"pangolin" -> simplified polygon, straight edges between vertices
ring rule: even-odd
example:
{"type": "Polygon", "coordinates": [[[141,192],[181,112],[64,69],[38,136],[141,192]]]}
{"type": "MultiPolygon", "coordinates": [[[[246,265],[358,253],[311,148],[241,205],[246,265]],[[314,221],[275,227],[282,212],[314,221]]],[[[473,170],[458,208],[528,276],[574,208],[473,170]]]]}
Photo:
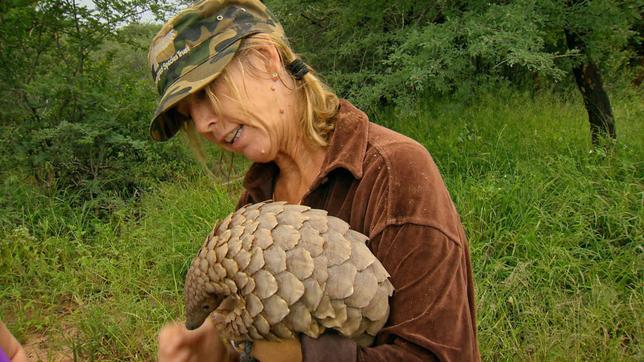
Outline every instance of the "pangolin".
{"type": "Polygon", "coordinates": [[[327,211],[281,202],[264,202],[244,206],[220,222],[208,236],[188,271],[185,286],[186,328],[193,329],[198,328],[213,311],[219,316],[215,320],[226,339],[235,342],[245,342],[264,339],[272,341],[293,338],[300,333],[316,338],[327,329],[333,329],[365,346],[371,345],[374,337],[386,322],[389,312],[388,300],[394,289],[388,278],[389,274],[366,246],[367,237],[353,230],[341,219],[327,215],[327,211]]]}

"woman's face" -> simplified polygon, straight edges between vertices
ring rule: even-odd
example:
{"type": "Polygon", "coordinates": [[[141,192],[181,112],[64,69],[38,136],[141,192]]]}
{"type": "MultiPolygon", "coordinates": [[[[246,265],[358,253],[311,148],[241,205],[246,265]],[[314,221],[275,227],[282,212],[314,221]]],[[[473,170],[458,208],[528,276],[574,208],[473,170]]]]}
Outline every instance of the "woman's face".
{"type": "Polygon", "coordinates": [[[288,90],[281,82],[263,74],[249,74],[247,67],[243,68],[237,60],[228,65],[228,77],[238,90],[238,95],[227,85],[222,76],[208,86],[218,99],[219,112],[215,112],[212,102],[204,89],[191,95],[179,103],[176,110],[192,119],[198,132],[212,142],[229,151],[241,154],[251,161],[264,163],[274,160],[289,137],[297,137],[293,121],[290,126],[286,119],[291,116],[293,107],[288,104],[288,90]]]}

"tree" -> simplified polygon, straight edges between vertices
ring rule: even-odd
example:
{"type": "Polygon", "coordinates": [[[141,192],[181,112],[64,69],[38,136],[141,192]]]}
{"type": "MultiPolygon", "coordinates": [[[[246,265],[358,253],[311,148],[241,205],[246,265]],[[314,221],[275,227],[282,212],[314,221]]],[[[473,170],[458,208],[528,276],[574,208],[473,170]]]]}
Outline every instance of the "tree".
{"type": "Polygon", "coordinates": [[[536,79],[555,85],[562,84],[580,71],[588,82],[593,79],[593,88],[585,82],[583,96],[591,117],[593,141],[603,129],[608,136],[615,136],[607,93],[598,83],[602,72],[612,77],[628,66],[632,50],[627,44],[637,36],[634,30],[640,20],[637,1],[585,0],[566,2],[551,0],[483,1],[435,1],[405,0],[396,2],[381,0],[348,1],[332,0],[320,1],[274,0],[269,2],[285,25],[297,50],[301,51],[306,59],[322,71],[342,96],[349,97],[363,107],[377,107],[385,103],[410,104],[421,100],[429,94],[468,94],[481,85],[509,81],[518,87],[533,86],[536,79]]]}
{"type": "Polygon", "coordinates": [[[572,67],[572,71],[574,75],[575,81],[581,93],[586,110],[588,114],[591,132],[591,136],[593,144],[597,144],[601,136],[608,137],[615,139],[616,135],[615,124],[612,109],[608,95],[604,87],[602,77],[599,69],[590,56],[586,45],[579,34],[570,29],[565,29],[566,42],[571,50],[578,50],[586,58],[578,64],[572,67]]]}
{"type": "MultiPolygon", "coordinates": [[[[581,93],[588,116],[593,144],[597,145],[601,137],[615,139],[616,135],[615,124],[609,97],[605,89],[600,68],[597,64],[592,53],[593,49],[589,44],[597,27],[612,28],[620,23],[618,19],[612,24],[601,24],[606,17],[624,15],[615,11],[615,7],[610,7],[600,2],[593,3],[579,0],[568,0],[565,5],[570,15],[564,29],[566,42],[569,49],[577,51],[580,55],[576,63],[572,65],[572,70],[576,84],[581,93]],[[595,19],[591,23],[586,19],[595,19]]],[[[619,44],[626,45],[626,41],[622,39],[619,44]]],[[[636,23],[630,21],[631,29],[636,23]]]]}
{"type": "Polygon", "coordinates": [[[157,96],[147,68],[146,54],[148,44],[159,25],[124,25],[138,19],[140,14],[151,9],[162,17],[167,7],[161,0],[95,0],[92,8],[80,4],[78,0],[8,0],[0,2],[0,79],[0,122],[3,142],[0,146],[3,152],[2,169],[14,172],[18,169],[34,178],[37,183],[55,193],[62,192],[75,197],[69,201],[82,203],[88,201],[99,210],[115,200],[136,195],[154,179],[164,177],[178,159],[176,148],[159,146],[148,141],[147,128],[157,96]]]}

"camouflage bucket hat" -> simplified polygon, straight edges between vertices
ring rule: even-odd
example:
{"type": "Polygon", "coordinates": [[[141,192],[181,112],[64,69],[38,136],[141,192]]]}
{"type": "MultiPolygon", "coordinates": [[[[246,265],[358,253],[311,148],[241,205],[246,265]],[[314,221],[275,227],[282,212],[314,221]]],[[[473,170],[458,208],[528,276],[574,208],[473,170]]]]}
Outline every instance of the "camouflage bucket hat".
{"type": "Polygon", "coordinates": [[[287,41],[282,27],[260,0],[204,0],[197,3],[179,13],[166,23],[152,41],[148,58],[154,80],[161,98],[150,126],[150,134],[153,139],[163,141],[175,135],[181,126],[182,118],[173,108],[180,100],[204,87],[218,77],[234,56],[243,38],[258,33],[273,33],[287,41]]]}

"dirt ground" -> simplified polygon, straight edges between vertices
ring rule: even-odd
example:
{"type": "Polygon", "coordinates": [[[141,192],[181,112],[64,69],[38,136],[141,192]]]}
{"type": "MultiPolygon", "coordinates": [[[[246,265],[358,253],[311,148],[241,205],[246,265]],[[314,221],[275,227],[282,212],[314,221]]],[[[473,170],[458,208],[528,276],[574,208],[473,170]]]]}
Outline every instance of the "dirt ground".
{"type": "MultiPolygon", "coordinates": [[[[68,345],[54,342],[51,340],[59,338],[51,338],[48,334],[44,333],[26,337],[22,343],[24,349],[31,362],[38,362],[42,361],[47,362],[63,362],[74,361],[72,349],[68,345]]],[[[63,332],[67,338],[76,332],[72,330],[63,332]]],[[[60,333],[57,331],[49,331],[52,333],[60,333]]]]}

